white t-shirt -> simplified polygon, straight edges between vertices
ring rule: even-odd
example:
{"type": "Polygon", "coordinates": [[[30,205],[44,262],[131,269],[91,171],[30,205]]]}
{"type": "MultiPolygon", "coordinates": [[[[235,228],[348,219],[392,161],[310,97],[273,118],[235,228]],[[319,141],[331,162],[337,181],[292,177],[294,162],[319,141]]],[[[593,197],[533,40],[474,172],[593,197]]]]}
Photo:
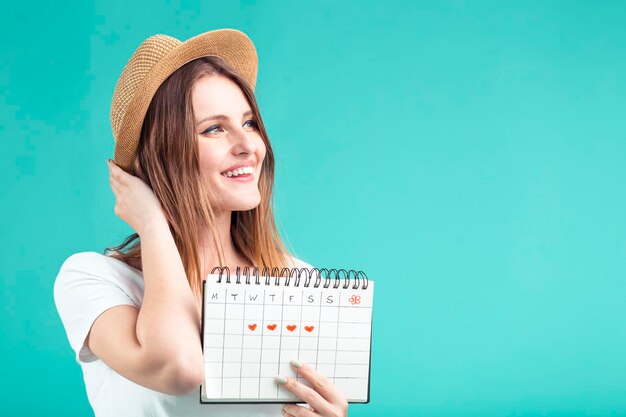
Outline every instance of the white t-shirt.
{"type": "MultiPolygon", "coordinates": [[[[141,308],[144,290],[143,272],[116,259],[96,252],[81,252],[70,256],[63,264],[54,284],[54,297],[56,306],[66,331],[69,342],[76,355],[76,360],[81,366],[88,398],[96,417],[131,417],[138,416],[164,417],[183,416],[187,417],[204,416],[281,416],[281,404],[199,404],[199,388],[183,396],[168,395],[145,387],[128,380],[110,368],[83,344],[96,318],[106,310],[118,305],[130,305],[141,308]]],[[[311,268],[310,265],[293,257],[294,266],[311,268]]]]}

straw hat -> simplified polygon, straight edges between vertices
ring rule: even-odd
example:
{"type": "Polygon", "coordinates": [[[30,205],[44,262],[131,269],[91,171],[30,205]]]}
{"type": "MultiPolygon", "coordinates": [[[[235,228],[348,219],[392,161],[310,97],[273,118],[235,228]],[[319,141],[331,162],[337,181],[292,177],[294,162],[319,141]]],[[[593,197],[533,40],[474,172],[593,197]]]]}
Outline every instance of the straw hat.
{"type": "Polygon", "coordinates": [[[115,163],[130,173],[138,145],[143,121],[150,103],[159,86],[173,73],[183,65],[199,57],[214,55],[221,57],[230,65],[249,83],[250,87],[254,90],[256,81],[258,60],[255,48],[252,42],[243,32],[232,29],[220,29],[207,32],[191,38],[184,42],[169,36],[159,34],[146,39],[135,51],[123,70],[115,88],[112,101],[110,117],[115,144],[114,155],[115,163]]]}

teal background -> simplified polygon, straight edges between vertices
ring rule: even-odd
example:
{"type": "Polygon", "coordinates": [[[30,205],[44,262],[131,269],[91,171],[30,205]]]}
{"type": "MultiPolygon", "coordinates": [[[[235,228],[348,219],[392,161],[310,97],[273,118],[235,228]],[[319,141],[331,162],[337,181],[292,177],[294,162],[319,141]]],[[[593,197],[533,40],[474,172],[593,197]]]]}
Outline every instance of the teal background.
{"type": "Polygon", "coordinates": [[[162,32],[183,40],[204,31],[228,26],[245,31],[255,42],[259,56],[258,100],[277,156],[275,209],[282,234],[300,257],[313,265],[362,269],[376,282],[370,404],[350,406],[350,416],[589,416],[626,415],[626,199],[623,192],[626,181],[626,2],[617,1],[441,1],[372,2],[212,1],[124,2],[99,0],[67,2],[8,2],[0,16],[0,136],[1,232],[2,375],[2,415],[91,415],[82,379],[53,302],[53,282],[63,260],[76,251],[97,251],[120,242],[131,230],[115,216],[105,160],[114,150],[108,112],[115,82],[130,55],[144,38],[162,32]]]}

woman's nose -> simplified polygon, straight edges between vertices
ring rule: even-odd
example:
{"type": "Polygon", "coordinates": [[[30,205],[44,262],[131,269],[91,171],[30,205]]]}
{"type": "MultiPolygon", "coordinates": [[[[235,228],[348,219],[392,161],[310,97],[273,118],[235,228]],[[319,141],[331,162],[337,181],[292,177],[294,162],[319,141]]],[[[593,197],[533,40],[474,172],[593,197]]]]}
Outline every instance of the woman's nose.
{"type": "Polygon", "coordinates": [[[235,154],[246,153],[254,153],[256,150],[256,143],[253,136],[253,132],[248,132],[241,128],[240,128],[235,131],[234,136],[235,141],[234,142],[233,150],[235,154]]]}

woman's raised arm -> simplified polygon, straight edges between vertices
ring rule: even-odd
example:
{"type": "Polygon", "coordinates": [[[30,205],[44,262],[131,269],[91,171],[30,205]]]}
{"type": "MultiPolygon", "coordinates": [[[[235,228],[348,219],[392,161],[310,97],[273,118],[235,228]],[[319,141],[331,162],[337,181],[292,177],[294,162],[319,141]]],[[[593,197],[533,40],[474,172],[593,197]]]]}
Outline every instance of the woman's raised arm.
{"type": "Polygon", "coordinates": [[[88,347],[110,367],[128,379],[153,389],[170,394],[180,395],[198,387],[204,378],[204,371],[200,335],[200,326],[196,301],[189,286],[180,256],[158,201],[148,186],[140,179],[125,172],[114,164],[109,162],[111,186],[116,197],[115,214],[130,225],[141,237],[142,265],[144,280],[144,294],[142,306],[139,310],[131,306],[119,306],[108,310],[95,321],[88,338],[88,347]]]}

